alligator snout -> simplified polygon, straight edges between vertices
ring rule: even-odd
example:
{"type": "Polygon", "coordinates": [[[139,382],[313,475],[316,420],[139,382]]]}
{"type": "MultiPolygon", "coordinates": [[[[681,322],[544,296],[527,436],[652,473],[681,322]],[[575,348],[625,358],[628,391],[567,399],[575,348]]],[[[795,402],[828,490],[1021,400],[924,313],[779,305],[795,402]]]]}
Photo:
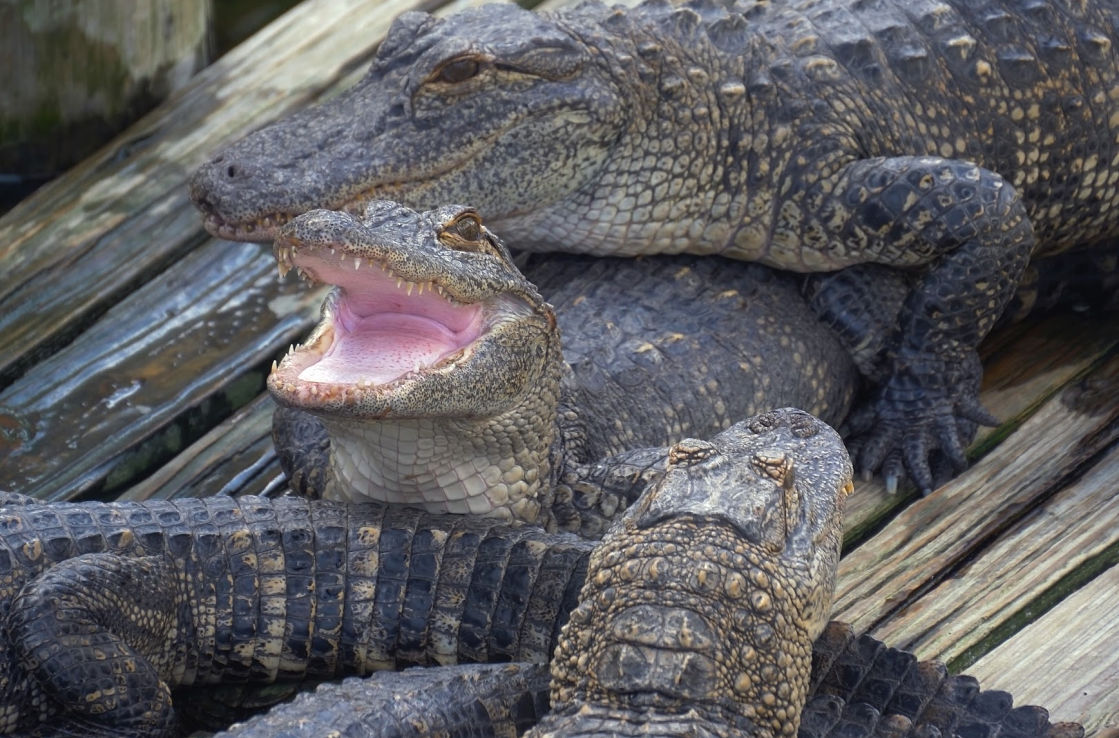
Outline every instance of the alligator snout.
{"type": "Polygon", "coordinates": [[[223,192],[247,181],[252,177],[251,169],[233,156],[223,151],[201,166],[190,179],[189,186],[191,200],[203,213],[212,214],[218,212],[219,204],[223,192]]]}
{"type": "Polygon", "coordinates": [[[263,190],[259,168],[234,152],[227,150],[218,154],[204,164],[194,173],[189,182],[189,195],[193,203],[203,215],[205,229],[216,237],[244,241],[268,241],[272,239],[274,228],[282,223],[275,217],[260,217],[260,211],[254,200],[254,193],[263,190]]]}

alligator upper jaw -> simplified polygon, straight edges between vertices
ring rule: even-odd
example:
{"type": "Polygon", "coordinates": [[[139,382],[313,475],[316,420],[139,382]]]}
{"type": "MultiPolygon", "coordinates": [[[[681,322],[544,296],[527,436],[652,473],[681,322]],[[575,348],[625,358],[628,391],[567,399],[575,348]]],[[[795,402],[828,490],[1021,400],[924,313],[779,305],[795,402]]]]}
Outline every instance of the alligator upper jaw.
{"type": "Polygon", "coordinates": [[[304,344],[291,348],[269,376],[269,389],[281,403],[308,410],[351,416],[408,417],[408,411],[394,410],[394,397],[406,391],[416,395],[416,386],[440,376],[468,370],[478,351],[494,333],[500,333],[504,325],[532,312],[529,304],[514,295],[497,294],[477,302],[463,303],[451,298],[445,286],[434,280],[414,281],[398,274],[384,263],[324,244],[298,244],[278,239],[275,247],[281,275],[294,268],[312,282],[336,285],[324,303],[321,321],[304,344]]]}

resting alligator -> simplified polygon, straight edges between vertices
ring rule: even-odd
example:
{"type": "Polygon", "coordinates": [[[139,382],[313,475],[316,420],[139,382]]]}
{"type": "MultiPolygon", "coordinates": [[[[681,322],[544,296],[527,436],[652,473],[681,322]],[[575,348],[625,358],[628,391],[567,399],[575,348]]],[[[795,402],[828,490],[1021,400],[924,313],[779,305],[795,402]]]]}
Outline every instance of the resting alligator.
{"type": "Polygon", "coordinates": [[[980,367],[975,350],[1011,297],[1031,254],[1049,254],[1118,233],[1119,71],[1115,0],[922,0],[796,0],[735,5],[694,0],[681,7],[654,0],[629,11],[590,2],[551,14],[534,14],[506,4],[467,9],[446,20],[413,11],[396,19],[366,77],[349,93],[247,136],[201,168],[191,186],[211,232],[226,238],[266,240],[289,218],[314,206],[357,211],[371,198],[390,198],[415,207],[470,201],[516,248],[573,250],[618,255],[664,252],[715,253],[814,274],[809,290],[815,309],[853,345],[881,345],[867,375],[878,384],[876,395],[853,418],[860,469],[882,468],[888,480],[906,470],[926,493],[934,483],[928,459],[944,457],[958,469],[975,423],[995,422],[976,399],[980,367]],[[870,320],[857,306],[879,290],[876,264],[896,269],[906,281],[905,305],[896,320],[870,320]]]}
{"type": "MultiPolygon", "coordinates": [[[[591,555],[579,605],[564,628],[551,668],[551,712],[529,736],[554,735],[793,735],[803,708],[800,736],[821,738],[835,730],[853,738],[882,732],[898,736],[983,734],[1045,735],[1052,730],[1075,736],[1078,726],[1050,726],[1043,709],[1026,706],[1013,711],[1006,693],[979,692],[969,677],[948,677],[941,665],[917,660],[867,637],[855,638],[847,626],[826,621],[838,557],[841,501],[851,486],[851,470],[837,436],[823,424],[798,411],[780,411],[738,426],[761,435],[742,434],[729,453],[729,431],[709,443],[689,440],[672,449],[672,470],[644,494],[591,555]],[[809,643],[823,631],[812,654],[809,643]]],[[[328,685],[223,734],[229,738],[286,737],[323,735],[514,735],[509,728],[533,723],[548,704],[543,666],[505,664],[408,671],[328,685]]]]}
{"type": "Polygon", "coordinates": [[[305,343],[289,352],[269,377],[269,388],[280,404],[274,435],[294,487],[335,499],[367,499],[423,506],[430,511],[492,515],[598,536],[612,517],[634,500],[670,442],[686,436],[706,437],[740,419],[773,406],[796,405],[837,423],[848,409],[858,374],[838,340],[808,309],[791,278],[758,265],[683,257],[587,264],[585,258],[555,257],[528,266],[557,305],[555,313],[514,265],[507,251],[469,208],[449,206],[421,214],[390,202],[375,202],[362,219],[332,211],[310,211],[280,229],[275,246],[281,272],[296,268],[313,280],[337,285],[324,303],[322,321],[305,343]],[[618,300],[617,284],[636,286],[634,300],[618,300]]]}
{"type": "MultiPolygon", "coordinates": [[[[601,684],[585,691],[573,681],[554,683],[555,720],[570,717],[560,704],[597,703],[588,710],[609,721],[632,709],[606,696],[645,680],[664,696],[635,702],[671,714],[684,704],[695,708],[696,718],[721,734],[744,719],[789,735],[806,696],[805,729],[822,736],[830,724],[861,725],[865,736],[875,731],[871,713],[898,713],[887,720],[895,736],[926,736],[933,727],[961,732],[972,721],[1013,725],[1025,736],[1044,736],[1053,728],[1041,708],[1010,709],[1005,693],[976,693],[973,683],[865,638],[855,640],[840,626],[829,626],[811,658],[817,676],[809,683],[810,642],[826,619],[841,531],[838,506],[851,485],[851,468],[837,434],[802,411],[784,410],[757,416],[706,441],[684,441],[669,452],[669,467],[588,564],[593,544],[566,534],[546,534],[530,526],[505,527],[496,521],[300,499],[217,498],[137,503],[40,504],[13,494],[0,511],[0,606],[5,638],[0,643],[0,731],[44,729],[55,735],[161,735],[175,725],[168,692],[174,685],[331,677],[408,664],[484,659],[544,662],[560,641],[553,670],[564,679],[584,679],[579,654],[624,666],[594,671],[601,684]],[[686,604],[698,596],[712,604],[741,599],[743,618],[710,617],[733,611],[713,604],[703,618],[686,604]],[[672,688],[674,668],[711,678],[672,688]],[[658,654],[648,672],[633,667],[640,654],[658,654]],[[724,679],[725,668],[738,660],[743,677],[724,679]],[[585,579],[582,603],[560,635],[585,579]],[[656,616],[665,627],[644,630],[644,616],[656,616]]],[[[326,735],[330,705],[318,703],[322,712],[306,713],[326,735]]],[[[472,730],[487,719],[471,702],[472,730]]],[[[523,711],[527,703],[516,697],[507,710],[523,711]]]]}

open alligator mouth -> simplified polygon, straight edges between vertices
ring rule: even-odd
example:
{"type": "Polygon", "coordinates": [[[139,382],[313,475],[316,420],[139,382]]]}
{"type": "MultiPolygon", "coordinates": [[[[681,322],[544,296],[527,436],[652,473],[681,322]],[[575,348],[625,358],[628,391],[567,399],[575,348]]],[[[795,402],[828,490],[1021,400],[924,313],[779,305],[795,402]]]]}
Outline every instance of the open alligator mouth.
{"type": "Polygon", "coordinates": [[[281,273],[286,273],[286,262],[299,269],[313,282],[332,284],[338,288],[324,307],[323,324],[308,344],[301,347],[302,360],[297,376],[300,381],[330,384],[385,385],[408,375],[462,357],[485,329],[482,304],[458,304],[451,300],[441,286],[433,282],[415,283],[396,276],[381,265],[359,257],[348,257],[344,253],[303,252],[280,260],[281,273]]]}
{"type": "MultiPolygon", "coordinates": [[[[534,311],[533,306],[519,294],[499,291],[467,297],[440,276],[437,262],[419,268],[407,262],[389,265],[390,259],[360,254],[328,238],[309,243],[285,237],[285,231],[279,232],[274,248],[281,276],[294,269],[311,282],[336,286],[324,302],[321,321],[305,342],[292,348],[274,368],[268,385],[280,401],[297,407],[358,414],[384,412],[393,395],[405,385],[448,374],[470,364],[478,348],[500,327],[534,311]]],[[[350,217],[335,212],[336,220],[350,217]]]]}

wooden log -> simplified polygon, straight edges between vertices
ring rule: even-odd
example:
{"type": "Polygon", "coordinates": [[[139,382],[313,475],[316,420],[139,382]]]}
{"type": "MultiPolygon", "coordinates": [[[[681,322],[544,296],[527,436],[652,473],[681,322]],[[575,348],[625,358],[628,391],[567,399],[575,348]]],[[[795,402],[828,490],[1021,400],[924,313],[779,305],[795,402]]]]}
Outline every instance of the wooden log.
{"type": "Polygon", "coordinates": [[[32,0],[28,2],[0,4],[0,68],[5,69],[4,95],[0,96],[0,172],[42,177],[56,174],[74,164],[184,84],[209,62],[209,35],[212,12],[211,0],[108,0],[85,4],[32,0]]]}

